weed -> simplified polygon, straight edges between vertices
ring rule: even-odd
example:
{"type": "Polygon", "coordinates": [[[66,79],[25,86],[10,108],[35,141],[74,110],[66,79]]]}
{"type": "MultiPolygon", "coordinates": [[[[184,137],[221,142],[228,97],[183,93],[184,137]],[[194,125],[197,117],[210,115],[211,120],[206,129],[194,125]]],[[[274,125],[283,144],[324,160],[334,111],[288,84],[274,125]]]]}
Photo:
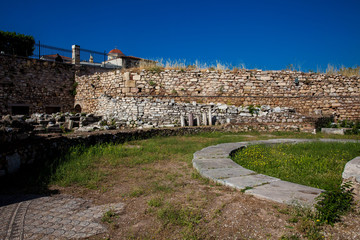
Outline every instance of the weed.
{"type": "Polygon", "coordinates": [[[186,227],[192,228],[199,223],[202,218],[201,214],[195,210],[188,207],[186,208],[180,208],[169,203],[167,203],[163,208],[159,209],[158,213],[157,214],[159,219],[161,219],[166,224],[171,224],[183,226],[188,226],[186,227]]]}
{"type": "Polygon", "coordinates": [[[253,187],[246,186],[244,189],[241,189],[241,192],[244,193],[248,190],[253,189],[253,187]]]}
{"type": "Polygon", "coordinates": [[[154,192],[160,192],[158,191],[169,193],[167,192],[171,192],[173,190],[170,186],[164,185],[162,185],[157,182],[153,182],[152,184],[152,188],[154,192]]]}
{"type": "Polygon", "coordinates": [[[76,96],[77,92],[77,89],[76,91],[78,84],[77,82],[74,82],[70,90],[70,94],[73,96],[76,96]]]}
{"type": "Polygon", "coordinates": [[[101,219],[102,222],[107,223],[112,223],[115,217],[116,217],[116,212],[115,214],[114,210],[110,209],[104,213],[101,219]]]}
{"type": "Polygon", "coordinates": [[[155,82],[151,80],[150,82],[149,80],[149,85],[154,87],[155,85],[156,87],[156,83],[155,82]]]}
{"type": "Polygon", "coordinates": [[[293,223],[297,223],[299,221],[298,217],[292,217],[288,219],[288,222],[293,223]]]}
{"type": "Polygon", "coordinates": [[[153,198],[151,199],[147,202],[150,207],[159,207],[163,205],[163,198],[161,197],[155,197],[157,198],[153,198]]]}
{"type": "Polygon", "coordinates": [[[315,207],[317,211],[317,219],[323,223],[327,223],[332,225],[336,222],[340,221],[340,217],[346,213],[350,210],[353,203],[354,197],[353,189],[351,188],[351,184],[352,183],[348,182],[343,184],[339,187],[329,191],[322,192],[318,198],[318,202],[316,203],[315,207]]]}
{"type": "Polygon", "coordinates": [[[131,197],[138,197],[144,194],[145,191],[141,188],[136,188],[134,189],[133,189],[131,193],[128,195],[131,197]]]}
{"type": "Polygon", "coordinates": [[[260,110],[259,108],[252,105],[249,105],[248,108],[249,113],[253,116],[255,113],[257,116],[260,110]]]}
{"type": "Polygon", "coordinates": [[[290,210],[287,208],[280,208],[279,207],[278,212],[283,214],[288,215],[290,214],[290,210]]]}

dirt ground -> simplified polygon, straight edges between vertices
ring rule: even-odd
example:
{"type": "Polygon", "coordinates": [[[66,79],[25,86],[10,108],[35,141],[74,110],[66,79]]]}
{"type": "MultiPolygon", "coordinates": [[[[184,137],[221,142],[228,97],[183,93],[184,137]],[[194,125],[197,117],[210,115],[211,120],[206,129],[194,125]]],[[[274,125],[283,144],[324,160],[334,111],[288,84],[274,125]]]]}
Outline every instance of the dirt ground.
{"type": "Polygon", "coordinates": [[[291,209],[285,205],[259,199],[245,194],[240,191],[218,185],[200,177],[188,162],[173,161],[169,160],[150,164],[132,167],[123,167],[115,169],[106,169],[110,173],[102,185],[97,190],[93,190],[81,187],[74,187],[62,188],[54,185],[50,188],[58,190],[62,193],[93,200],[94,204],[99,204],[123,202],[126,204],[125,210],[113,217],[108,225],[109,234],[94,237],[91,239],[360,239],[360,217],[358,208],[345,217],[341,223],[337,223],[334,227],[329,226],[321,227],[318,237],[309,235],[311,227],[307,226],[307,222],[295,220],[291,209]]]}

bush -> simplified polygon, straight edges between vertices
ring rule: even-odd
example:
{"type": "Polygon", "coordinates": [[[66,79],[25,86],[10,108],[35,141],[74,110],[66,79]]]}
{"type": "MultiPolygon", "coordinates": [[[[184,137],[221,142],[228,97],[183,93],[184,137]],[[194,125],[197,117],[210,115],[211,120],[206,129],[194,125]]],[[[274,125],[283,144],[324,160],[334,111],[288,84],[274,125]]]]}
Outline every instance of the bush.
{"type": "Polygon", "coordinates": [[[33,36],[26,35],[22,34],[18,34],[15,32],[8,32],[0,31],[0,51],[2,51],[6,54],[22,56],[27,57],[33,55],[35,41],[33,37],[33,36]]]}
{"type": "Polygon", "coordinates": [[[330,117],[322,117],[317,119],[315,123],[316,132],[317,131],[321,131],[321,128],[329,128],[333,126],[331,125],[334,121],[334,117],[332,116],[328,116],[330,117]]]}
{"type": "Polygon", "coordinates": [[[348,212],[351,208],[352,204],[354,200],[354,195],[352,187],[351,189],[351,184],[352,183],[348,182],[343,184],[339,187],[334,190],[328,191],[321,193],[315,206],[317,213],[317,218],[320,222],[329,224],[333,225],[336,222],[340,221],[341,216],[348,212]]]}

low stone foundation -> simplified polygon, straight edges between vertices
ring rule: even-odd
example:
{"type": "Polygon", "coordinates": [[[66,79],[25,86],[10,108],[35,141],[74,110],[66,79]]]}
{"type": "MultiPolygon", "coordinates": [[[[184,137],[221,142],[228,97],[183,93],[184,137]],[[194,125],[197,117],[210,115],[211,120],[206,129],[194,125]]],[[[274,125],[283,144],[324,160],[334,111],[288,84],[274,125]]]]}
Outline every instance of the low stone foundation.
{"type": "Polygon", "coordinates": [[[342,175],[343,181],[343,183],[347,182],[351,182],[352,184],[353,191],[355,195],[355,200],[356,200],[360,201],[360,156],[359,156],[348,162],[345,166],[344,171],[342,175]]]}
{"type": "Polygon", "coordinates": [[[140,130],[116,130],[92,132],[91,133],[73,134],[64,135],[58,134],[53,135],[49,134],[37,135],[31,135],[24,139],[19,139],[1,148],[0,157],[0,176],[2,176],[14,173],[21,169],[25,170],[35,164],[40,164],[44,162],[54,161],[57,158],[68,151],[72,147],[79,145],[89,146],[104,143],[123,143],[130,140],[150,138],[156,136],[169,136],[193,134],[203,132],[211,132],[220,130],[219,128],[211,127],[186,127],[184,128],[169,128],[140,130]]]}

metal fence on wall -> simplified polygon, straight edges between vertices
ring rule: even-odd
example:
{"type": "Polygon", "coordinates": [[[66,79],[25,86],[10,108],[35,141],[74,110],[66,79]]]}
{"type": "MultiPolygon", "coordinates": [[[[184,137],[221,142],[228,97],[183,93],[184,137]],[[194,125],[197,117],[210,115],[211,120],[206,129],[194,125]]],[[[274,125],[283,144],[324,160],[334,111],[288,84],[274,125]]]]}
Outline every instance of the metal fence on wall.
{"type": "MultiPolygon", "coordinates": [[[[50,61],[56,61],[57,56],[60,56],[62,62],[67,63],[72,63],[72,49],[66,49],[47,45],[38,43],[35,43],[34,47],[35,49],[32,56],[29,57],[39,59],[50,61]]],[[[107,65],[103,63],[108,59],[106,51],[102,52],[80,48],[80,61],[82,65],[97,66],[103,67],[107,67],[107,65]]]]}
{"type": "Polygon", "coordinates": [[[65,49],[47,45],[37,43],[34,45],[35,49],[31,57],[34,58],[51,61],[55,61],[57,54],[61,57],[64,63],[71,63],[72,61],[72,50],[70,49],[65,49]]]}

